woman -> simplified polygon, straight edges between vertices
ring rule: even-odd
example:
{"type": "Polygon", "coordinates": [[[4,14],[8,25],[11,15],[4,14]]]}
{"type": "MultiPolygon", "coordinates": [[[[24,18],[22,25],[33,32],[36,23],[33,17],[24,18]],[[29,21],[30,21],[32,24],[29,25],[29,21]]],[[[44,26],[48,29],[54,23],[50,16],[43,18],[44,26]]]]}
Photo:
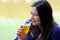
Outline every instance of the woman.
{"type": "Polygon", "coordinates": [[[32,14],[31,19],[31,23],[32,21],[31,26],[27,35],[25,37],[22,33],[22,29],[24,28],[21,27],[18,32],[17,35],[17,36],[18,39],[16,39],[17,40],[19,39],[19,40],[60,40],[60,29],[58,25],[54,22],[52,14],[52,9],[50,5],[47,1],[36,1],[38,2],[34,2],[31,7],[31,16],[32,14]],[[22,35],[24,36],[21,36],[22,35]]]}

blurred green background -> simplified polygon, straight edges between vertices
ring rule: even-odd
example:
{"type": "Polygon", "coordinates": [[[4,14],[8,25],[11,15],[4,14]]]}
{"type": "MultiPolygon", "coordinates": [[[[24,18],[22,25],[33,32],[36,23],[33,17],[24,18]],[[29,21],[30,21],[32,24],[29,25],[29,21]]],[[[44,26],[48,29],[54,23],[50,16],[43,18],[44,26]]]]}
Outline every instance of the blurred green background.
{"type": "Polygon", "coordinates": [[[0,18],[0,40],[13,40],[16,36],[17,31],[19,27],[19,26],[23,24],[24,20],[20,19],[12,19],[4,18],[0,18]]]}

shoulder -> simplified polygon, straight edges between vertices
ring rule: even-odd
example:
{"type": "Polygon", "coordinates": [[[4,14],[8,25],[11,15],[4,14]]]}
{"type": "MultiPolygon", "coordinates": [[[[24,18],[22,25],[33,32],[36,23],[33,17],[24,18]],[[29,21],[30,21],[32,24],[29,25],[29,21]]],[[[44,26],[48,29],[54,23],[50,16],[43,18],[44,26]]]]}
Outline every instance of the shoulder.
{"type": "Polygon", "coordinates": [[[56,23],[54,23],[54,27],[52,33],[52,40],[60,40],[60,26],[56,23]]]}
{"type": "Polygon", "coordinates": [[[53,31],[55,32],[59,32],[60,30],[60,25],[57,24],[57,23],[54,23],[53,27],[54,25],[53,31]]]}

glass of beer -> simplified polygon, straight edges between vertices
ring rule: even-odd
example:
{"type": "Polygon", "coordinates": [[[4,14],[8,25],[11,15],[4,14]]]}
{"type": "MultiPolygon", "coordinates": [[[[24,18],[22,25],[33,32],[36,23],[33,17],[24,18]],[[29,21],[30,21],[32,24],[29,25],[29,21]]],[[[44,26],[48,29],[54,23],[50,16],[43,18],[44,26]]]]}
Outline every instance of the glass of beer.
{"type": "Polygon", "coordinates": [[[23,25],[22,33],[25,35],[27,35],[29,31],[30,25],[32,23],[27,24],[23,25]]]}
{"type": "Polygon", "coordinates": [[[27,34],[29,31],[30,26],[23,26],[22,32],[24,35],[28,35],[27,34]]]}

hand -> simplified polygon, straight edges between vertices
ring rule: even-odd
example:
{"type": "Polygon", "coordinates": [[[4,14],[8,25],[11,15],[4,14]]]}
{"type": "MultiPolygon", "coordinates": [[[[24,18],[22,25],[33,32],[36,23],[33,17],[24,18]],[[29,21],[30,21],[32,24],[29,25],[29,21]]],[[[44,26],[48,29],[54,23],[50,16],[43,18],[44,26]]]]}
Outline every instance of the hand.
{"type": "Polygon", "coordinates": [[[22,33],[23,27],[22,25],[18,30],[17,33],[18,38],[21,40],[23,40],[24,39],[26,35],[24,35],[23,31],[22,33]]]}

